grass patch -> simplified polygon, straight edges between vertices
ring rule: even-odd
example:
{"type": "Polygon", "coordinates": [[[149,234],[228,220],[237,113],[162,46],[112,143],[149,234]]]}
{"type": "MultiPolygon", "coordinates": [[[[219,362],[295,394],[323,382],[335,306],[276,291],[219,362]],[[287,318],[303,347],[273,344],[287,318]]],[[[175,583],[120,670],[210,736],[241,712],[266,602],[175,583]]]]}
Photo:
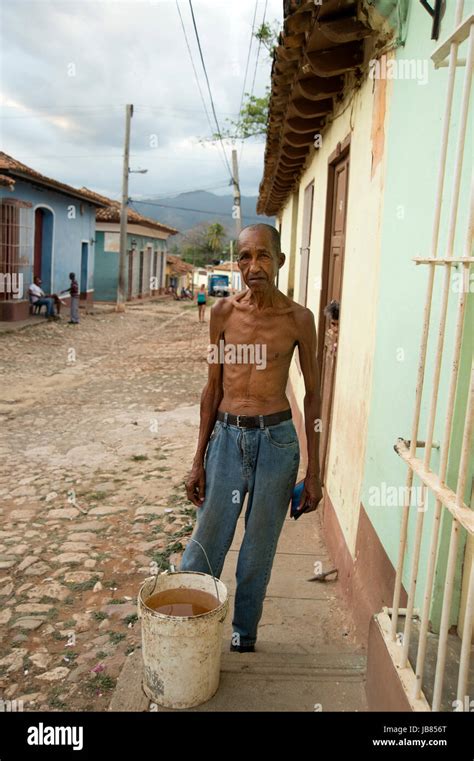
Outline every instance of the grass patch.
{"type": "Polygon", "coordinates": [[[141,522],[145,523],[149,523],[155,520],[161,519],[161,515],[157,514],[147,514],[149,515],[140,516],[141,520],[141,522]]]}
{"type": "Polygon", "coordinates": [[[116,679],[102,673],[98,673],[94,678],[90,678],[84,685],[84,690],[89,694],[93,694],[97,691],[105,692],[114,689],[116,683],[116,679]]]}
{"type": "Polygon", "coordinates": [[[182,543],[178,541],[170,544],[164,551],[156,552],[151,555],[151,559],[158,564],[160,571],[166,570],[170,570],[170,566],[169,559],[172,554],[184,550],[184,547],[182,543]]]}
{"type": "Polygon", "coordinates": [[[95,585],[99,580],[99,576],[95,575],[90,579],[83,582],[65,582],[66,586],[72,591],[79,592],[88,591],[92,590],[95,585]]]}
{"type": "Polygon", "coordinates": [[[110,640],[113,644],[117,644],[122,641],[125,637],[126,635],[123,633],[110,631],[108,632],[110,640]]]}
{"type": "Polygon", "coordinates": [[[108,653],[105,653],[107,652],[101,650],[101,651],[96,652],[96,657],[98,660],[102,660],[108,657],[108,653]]]}
{"type": "Polygon", "coordinates": [[[148,456],[146,455],[133,455],[131,458],[131,460],[136,462],[139,461],[143,461],[148,460],[148,456]]]}
{"type": "Polygon", "coordinates": [[[93,618],[97,621],[101,621],[106,619],[108,618],[108,614],[106,612],[100,611],[95,611],[93,614],[93,618]]]}
{"type": "Polygon", "coordinates": [[[79,653],[72,651],[66,651],[68,652],[64,652],[62,657],[68,659],[68,662],[74,662],[77,658],[79,655],[79,653]]]}
{"type": "Polygon", "coordinates": [[[60,710],[64,710],[68,705],[62,700],[61,700],[59,696],[63,687],[57,686],[50,691],[47,701],[49,706],[56,709],[60,710]]]}
{"type": "Polygon", "coordinates": [[[135,624],[138,620],[138,615],[136,614],[130,614],[124,618],[124,621],[127,626],[130,624],[135,624]]]}
{"type": "Polygon", "coordinates": [[[106,491],[97,491],[91,493],[86,496],[86,499],[92,501],[99,501],[103,500],[108,496],[106,491]]]}

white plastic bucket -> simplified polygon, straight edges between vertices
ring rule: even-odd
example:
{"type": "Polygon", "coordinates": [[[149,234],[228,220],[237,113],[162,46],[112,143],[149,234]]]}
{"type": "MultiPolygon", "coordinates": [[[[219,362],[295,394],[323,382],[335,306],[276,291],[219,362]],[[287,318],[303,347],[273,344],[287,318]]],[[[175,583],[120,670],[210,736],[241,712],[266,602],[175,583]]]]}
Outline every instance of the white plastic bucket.
{"type": "Polygon", "coordinates": [[[196,572],[173,572],[146,579],[138,593],[138,615],[141,619],[142,637],[142,649],[144,669],[143,689],[147,696],[158,705],[171,708],[187,708],[199,705],[210,699],[217,691],[219,683],[223,625],[227,615],[229,605],[227,588],[221,581],[207,574],[196,572]],[[192,617],[168,616],[148,608],[145,603],[149,595],[170,589],[183,588],[199,590],[209,593],[216,597],[216,584],[220,605],[211,611],[192,617]]]}

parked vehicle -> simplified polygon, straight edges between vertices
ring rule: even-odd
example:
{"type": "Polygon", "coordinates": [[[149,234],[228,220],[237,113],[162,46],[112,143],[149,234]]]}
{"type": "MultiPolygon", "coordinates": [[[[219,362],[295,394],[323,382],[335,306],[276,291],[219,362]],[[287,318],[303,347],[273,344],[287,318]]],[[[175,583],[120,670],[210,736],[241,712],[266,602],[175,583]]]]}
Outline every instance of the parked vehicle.
{"type": "Polygon", "coordinates": [[[208,292],[209,296],[224,297],[228,297],[230,292],[229,281],[229,276],[225,275],[210,275],[208,281],[208,292]]]}

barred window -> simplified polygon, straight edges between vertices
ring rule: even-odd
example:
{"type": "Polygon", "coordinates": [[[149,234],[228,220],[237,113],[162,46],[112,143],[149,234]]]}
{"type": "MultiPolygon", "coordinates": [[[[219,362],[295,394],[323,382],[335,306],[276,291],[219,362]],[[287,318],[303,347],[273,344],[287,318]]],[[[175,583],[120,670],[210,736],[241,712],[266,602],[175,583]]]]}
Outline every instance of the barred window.
{"type": "Polygon", "coordinates": [[[0,198],[0,300],[9,301],[15,298],[24,298],[25,291],[32,281],[32,239],[33,215],[32,204],[15,199],[5,198],[0,198]]]}

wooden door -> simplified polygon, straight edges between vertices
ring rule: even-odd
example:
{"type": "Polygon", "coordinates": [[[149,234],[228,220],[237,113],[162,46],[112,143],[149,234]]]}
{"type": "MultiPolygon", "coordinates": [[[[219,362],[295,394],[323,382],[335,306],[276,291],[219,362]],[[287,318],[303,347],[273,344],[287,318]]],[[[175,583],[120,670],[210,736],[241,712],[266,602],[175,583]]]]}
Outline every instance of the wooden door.
{"type": "Polygon", "coordinates": [[[305,188],[302,227],[302,243],[300,251],[301,259],[299,293],[299,303],[306,307],[307,301],[308,275],[309,266],[312,221],[314,190],[314,182],[312,182],[305,188]]]}
{"type": "Polygon", "coordinates": [[[329,166],[324,259],[319,324],[319,360],[321,371],[321,412],[322,426],[320,444],[320,467],[322,480],[325,481],[331,429],[333,401],[337,356],[340,311],[342,307],[341,303],[347,208],[349,165],[348,145],[346,150],[331,158],[329,166]]]}

